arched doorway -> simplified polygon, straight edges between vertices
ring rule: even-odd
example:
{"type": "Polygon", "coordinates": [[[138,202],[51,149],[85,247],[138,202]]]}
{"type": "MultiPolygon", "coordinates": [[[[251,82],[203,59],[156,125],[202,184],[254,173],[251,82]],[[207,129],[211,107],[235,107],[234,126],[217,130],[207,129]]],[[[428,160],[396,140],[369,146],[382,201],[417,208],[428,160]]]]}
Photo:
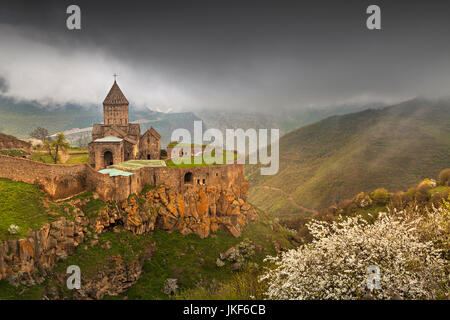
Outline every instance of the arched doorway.
{"type": "Polygon", "coordinates": [[[191,172],[187,172],[184,177],[184,183],[192,183],[193,181],[193,174],[191,172]]]}
{"type": "Polygon", "coordinates": [[[151,160],[151,155],[149,154],[147,154],[147,160],[151,160]]]}
{"type": "Polygon", "coordinates": [[[111,151],[106,151],[104,154],[104,161],[105,167],[108,166],[113,165],[113,155],[111,151]]]}

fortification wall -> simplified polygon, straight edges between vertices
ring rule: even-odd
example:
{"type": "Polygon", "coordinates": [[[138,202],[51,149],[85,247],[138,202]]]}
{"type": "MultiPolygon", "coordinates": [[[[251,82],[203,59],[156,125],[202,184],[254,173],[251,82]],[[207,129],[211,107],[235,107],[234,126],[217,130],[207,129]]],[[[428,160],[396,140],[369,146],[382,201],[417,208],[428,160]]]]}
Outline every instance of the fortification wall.
{"type": "Polygon", "coordinates": [[[244,180],[244,165],[238,164],[230,164],[228,165],[223,165],[187,168],[156,168],[148,167],[142,168],[139,172],[143,185],[167,185],[177,192],[182,192],[194,185],[217,186],[221,186],[225,188],[231,187],[233,185],[240,185],[244,180]],[[187,177],[189,181],[185,181],[187,177]],[[190,177],[185,176],[190,174],[190,177]]]}
{"type": "Polygon", "coordinates": [[[92,191],[98,193],[101,199],[105,201],[115,201],[127,199],[129,195],[139,193],[145,185],[166,185],[176,192],[182,193],[195,186],[219,186],[223,188],[234,188],[238,190],[245,186],[244,165],[236,164],[189,168],[146,167],[136,171],[134,175],[112,177],[100,173],[91,168],[88,164],[63,165],[57,164],[46,164],[30,160],[0,155],[0,177],[8,178],[15,181],[20,181],[41,186],[46,193],[53,199],[61,199],[70,197],[85,191],[92,191]]]}
{"type": "Polygon", "coordinates": [[[0,155],[0,177],[8,178],[14,181],[20,181],[41,186],[46,193],[53,199],[60,199],[68,197],[87,190],[86,177],[86,169],[87,165],[62,165],[46,164],[26,159],[12,157],[0,155]]]}

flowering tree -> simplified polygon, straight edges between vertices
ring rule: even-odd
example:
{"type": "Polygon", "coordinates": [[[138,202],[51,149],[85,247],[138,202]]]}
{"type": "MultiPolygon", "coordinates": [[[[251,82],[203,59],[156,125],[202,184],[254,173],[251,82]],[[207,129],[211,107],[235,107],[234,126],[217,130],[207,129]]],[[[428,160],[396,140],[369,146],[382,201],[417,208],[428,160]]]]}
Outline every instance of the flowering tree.
{"type": "Polygon", "coordinates": [[[270,257],[266,258],[274,263],[274,267],[266,271],[260,279],[267,281],[268,288],[266,294],[269,299],[428,299],[448,296],[448,260],[444,259],[443,248],[436,248],[436,243],[442,244],[442,239],[434,239],[428,235],[424,239],[424,230],[430,232],[432,226],[439,225],[448,228],[448,212],[445,207],[423,214],[407,214],[403,212],[381,213],[372,225],[368,223],[360,217],[351,217],[330,223],[312,220],[308,227],[314,239],[311,243],[284,253],[279,257],[270,257]],[[380,270],[378,289],[368,286],[368,278],[375,276],[367,272],[375,267],[380,270]]]}

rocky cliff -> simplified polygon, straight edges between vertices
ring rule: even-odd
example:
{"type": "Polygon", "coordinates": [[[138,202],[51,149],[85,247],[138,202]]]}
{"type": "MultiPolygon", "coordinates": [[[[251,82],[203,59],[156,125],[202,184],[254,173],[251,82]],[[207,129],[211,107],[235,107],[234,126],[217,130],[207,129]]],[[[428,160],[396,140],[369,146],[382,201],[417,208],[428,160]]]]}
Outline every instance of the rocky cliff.
{"type": "MultiPolygon", "coordinates": [[[[65,210],[66,216],[59,217],[56,221],[43,225],[39,230],[31,231],[27,238],[8,240],[0,244],[0,279],[6,279],[14,285],[23,284],[32,285],[40,283],[50,276],[50,272],[58,260],[63,260],[74,252],[75,248],[83,244],[83,247],[98,245],[97,234],[108,232],[116,232],[120,228],[137,235],[148,234],[157,228],[170,232],[178,231],[184,235],[193,233],[204,239],[221,228],[235,237],[240,236],[244,226],[258,217],[255,211],[247,202],[248,183],[243,183],[241,188],[213,186],[192,186],[182,193],[177,192],[172,188],[164,186],[150,187],[139,195],[132,195],[127,200],[107,203],[99,211],[86,213],[86,205],[90,198],[78,198],[64,202],[72,208],[65,210]]],[[[151,256],[152,247],[150,243],[139,258],[128,264],[119,256],[112,258],[110,267],[92,277],[82,279],[83,289],[76,293],[76,298],[102,298],[105,294],[116,295],[134,284],[139,278],[142,270],[143,262],[151,256]]],[[[57,274],[52,273],[54,278],[63,283],[67,277],[63,271],[57,274]]],[[[56,292],[49,292],[48,296],[55,298],[62,295],[56,292]]]]}
{"type": "Polygon", "coordinates": [[[183,193],[177,193],[169,187],[159,187],[145,192],[141,197],[133,196],[118,204],[110,205],[101,212],[97,219],[95,226],[95,231],[100,233],[117,224],[123,224],[124,228],[136,234],[151,232],[155,227],[171,232],[177,230],[185,235],[194,233],[203,238],[207,237],[211,232],[215,232],[220,228],[226,230],[236,237],[240,236],[242,229],[249,221],[253,221],[257,216],[254,209],[247,202],[248,183],[240,189],[230,188],[193,186],[183,193]]]}

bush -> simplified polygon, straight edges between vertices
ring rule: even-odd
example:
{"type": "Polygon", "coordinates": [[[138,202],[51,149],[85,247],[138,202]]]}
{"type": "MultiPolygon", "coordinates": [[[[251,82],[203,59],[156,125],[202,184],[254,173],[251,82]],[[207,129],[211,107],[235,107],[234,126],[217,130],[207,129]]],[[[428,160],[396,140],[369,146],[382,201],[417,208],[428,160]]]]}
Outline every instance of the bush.
{"type": "Polygon", "coordinates": [[[354,197],[353,201],[361,208],[369,207],[372,204],[372,200],[371,200],[369,195],[367,195],[363,192],[360,192],[359,194],[354,197]]]}
{"type": "Polygon", "coordinates": [[[436,241],[442,241],[442,237],[435,232],[436,224],[441,225],[441,215],[448,218],[448,209],[440,208],[425,216],[415,215],[413,217],[400,214],[392,215],[381,212],[373,224],[369,224],[360,217],[353,217],[330,223],[312,221],[308,228],[315,239],[312,243],[283,253],[278,257],[269,257],[265,260],[274,262],[274,267],[266,271],[260,279],[267,282],[266,296],[271,299],[390,299],[394,298],[407,299],[429,299],[444,298],[449,294],[448,285],[448,275],[445,274],[446,262],[439,249],[435,245],[436,241]],[[368,290],[368,267],[374,265],[381,269],[380,281],[381,289],[368,290]],[[431,221],[426,229],[430,232],[429,241],[423,240],[422,226],[425,221],[431,221]],[[445,213],[435,211],[447,209],[445,213]],[[440,239],[434,239],[433,235],[440,239]]]}
{"type": "Polygon", "coordinates": [[[392,195],[390,200],[391,204],[392,207],[398,209],[403,209],[405,206],[407,202],[407,197],[406,193],[400,191],[392,195]]]}
{"type": "Polygon", "coordinates": [[[415,199],[415,197],[417,190],[415,187],[410,187],[412,188],[409,188],[405,195],[406,201],[409,202],[414,201],[415,199]]]}
{"type": "Polygon", "coordinates": [[[445,186],[450,186],[450,168],[449,168],[441,171],[439,175],[439,184],[445,186]]]}
{"type": "Polygon", "coordinates": [[[432,185],[430,181],[431,180],[426,179],[420,183],[417,187],[417,188],[415,196],[416,200],[420,202],[426,202],[430,200],[430,190],[432,189],[432,185]]]}
{"type": "Polygon", "coordinates": [[[206,283],[202,281],[193,289],[182,291],[180,295],[176,297],[177,299],[188,300],[248,300],[253,299],[262,300],[267,289],[265,282],[259,281],[260,274],[258,265],[250,263],[245,266],[243,271],[233,274],[232,278],[224,282],[218,283],[214,280],[210,283],[206,283]]]}
{"type": "Polygon", "coordinates": [[[371,199],[378,205],[385,205],[388,203],[389,199],[389,195],[388,191],[384,188],[379,188],[375,190],[370,194],[371,199]]]}
{"type": "Polygon", "coordinates": [[[348,199],[345,199],[340,202],[337,207],[337,214],[345,215],[349,215],[357,210],[358,208],[357,204],[352,200],[348,199]]]}

